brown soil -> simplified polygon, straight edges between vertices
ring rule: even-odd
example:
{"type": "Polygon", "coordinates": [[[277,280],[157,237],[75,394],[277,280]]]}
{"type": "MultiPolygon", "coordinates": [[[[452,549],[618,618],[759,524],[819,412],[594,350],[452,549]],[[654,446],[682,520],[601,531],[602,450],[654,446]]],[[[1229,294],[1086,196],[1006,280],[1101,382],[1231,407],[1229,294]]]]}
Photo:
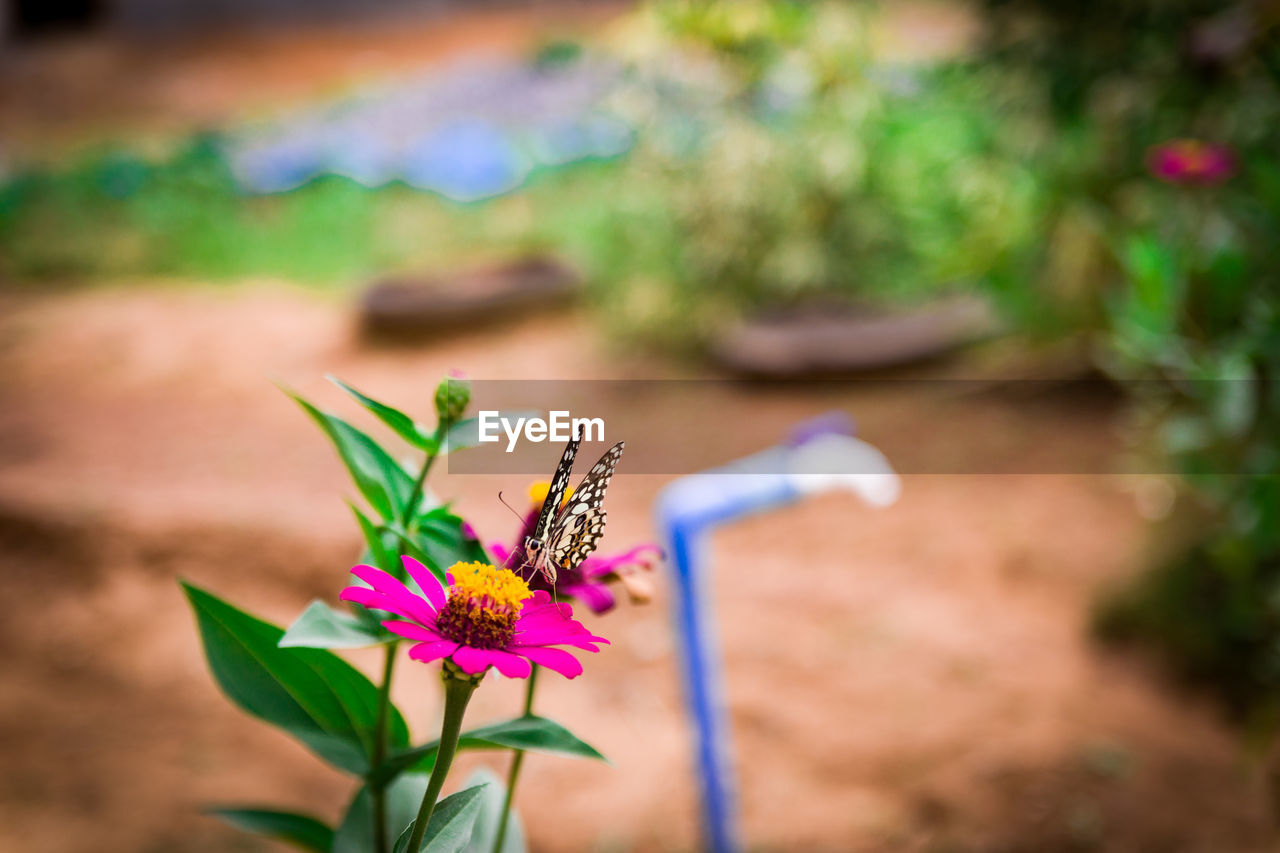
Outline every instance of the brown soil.
{"type": "MultiPolygon", "coordinates": [[[[184,576],[276,621],[287,621],[314,596],[334,601],[358,544],[341,499],[352,491],[322,438],[269,380],[277,379],[355,417],[354,409],[320,378],[327,371],[425,415],[433,381],[454,366],[481,378],[661,375],[601,349],[580,317],[539,318],[414,349],[369,349],[358,344],[348,306],[280,286],[225,290],[113,288],[43,297],[7,296],[0,309],[0,594],[8,605],[0,631],[0,750],[0,850],[87,851],[275,850],[199,815],[201,803],[261,801],[338,817],[353,787],[284,736],[240,714],[213,687],[175,578],[184,576]]],[[[1165,685],[1149,667],[1095,646],[1087,637],[1089,611],[1100,592],[1132,574],[1145,532],[1127,479],[1097,475],[908,476],[898,505],[875,512],[844,496],[823,497],[725,529],[715,540],[715,598],[726,652],[746,837],[753,849],[893,851],[1099,851],[1239,853],[1269,849],[1264,785],[1237,738],[1205,703],[1165,685]]],[[[577,681],[547,680],[538,705],[607,753],[612,767],[538,756],[528,762],[520,801],[535,851],[696,849],[695,785],[665,595],[648,608],[628,607],[591,624],[614,640],[577,681]]],[[[949,401],[944,409],[886,393],[850,403],[873,442],[904,432],[997,458],[1023,434],[1049,435],[1084,467],[1118,448],[1110,407],[1030,406],[987,394],[949,401]]],[[[760,447],[777,440],[776,411],[823,410],[831,400],[725,385],[715,417],[760,447]]],[[[434,482],[489,537],[507,536],[514,522],[493,496],[525,479],[451,474],[434,482]]],[[[651,537],[650,504],[664,478],[622,474],[611,491],[608,549],[651,537]]],[[[440,708],[431,670],[406,663],[396,696],[419,738],[429,737],[440,708]]],[[[485,686],[470,719],[497,719],[518,707],[518,684],[485,686]]],[[[705,410],[663,412],[668,429],[626,438],[639,445],[671,441],[705,410]]],[[[494,755],[466,759],[505,768],[494,755]]]]}

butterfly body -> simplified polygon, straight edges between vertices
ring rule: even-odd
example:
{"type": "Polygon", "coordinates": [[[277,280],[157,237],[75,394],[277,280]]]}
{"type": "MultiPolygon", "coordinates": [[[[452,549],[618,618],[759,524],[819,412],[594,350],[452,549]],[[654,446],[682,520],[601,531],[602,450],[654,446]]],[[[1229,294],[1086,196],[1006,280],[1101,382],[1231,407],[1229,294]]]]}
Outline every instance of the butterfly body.
{"type": "Polygon", "coordinates": [[[624,442],[619,442],[607,451],[591,468],[562,508],[580,439],[574,438],[569,441],[558,465],[532,534],[524,540],[526,564],[542,574],[547,583],[554,588],[559,571],[574,570],[594,550],[603,533],[606,517],[602,504],[606,489],[623,450],[624,442]]]}

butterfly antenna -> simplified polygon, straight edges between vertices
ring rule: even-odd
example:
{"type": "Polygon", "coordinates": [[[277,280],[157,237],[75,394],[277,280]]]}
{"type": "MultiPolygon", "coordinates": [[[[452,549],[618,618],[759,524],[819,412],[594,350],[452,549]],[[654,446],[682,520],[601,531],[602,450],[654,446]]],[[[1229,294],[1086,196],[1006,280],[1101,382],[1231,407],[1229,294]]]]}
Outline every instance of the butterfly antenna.
{"type": "MultiPolygon", "coordinates": [[[[503,491],[498,491],[498,500],[515,515],[520,520],[523,526],[524,519],[517,510],[508,503],[503,496],[503,491]]],[[[507,557],[502,564],[502,568],[510,568],[510,563],[522,546],[522,543],[516,543],[516,546],[509,552],[507,557]]]]}
{"type": "Polygon", "coordinates": [[[498,494],[499,501],[506,507],[523,523],[525,519],[521,514],[504,499],[502,490],[498,494]]]}

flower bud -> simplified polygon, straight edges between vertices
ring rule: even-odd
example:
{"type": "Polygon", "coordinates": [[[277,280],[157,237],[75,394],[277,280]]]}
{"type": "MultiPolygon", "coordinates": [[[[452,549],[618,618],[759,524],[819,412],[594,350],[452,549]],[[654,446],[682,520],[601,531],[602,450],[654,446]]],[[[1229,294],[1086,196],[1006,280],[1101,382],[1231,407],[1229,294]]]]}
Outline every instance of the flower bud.
{"type": "Polygon", "coordinates": [[[434,399],[437,415],[442,422],[454,422],[460,419],[470,402],[471,391],[470,382],[459,374],[452,374],[440,382],[436,389],[434,399]]]}

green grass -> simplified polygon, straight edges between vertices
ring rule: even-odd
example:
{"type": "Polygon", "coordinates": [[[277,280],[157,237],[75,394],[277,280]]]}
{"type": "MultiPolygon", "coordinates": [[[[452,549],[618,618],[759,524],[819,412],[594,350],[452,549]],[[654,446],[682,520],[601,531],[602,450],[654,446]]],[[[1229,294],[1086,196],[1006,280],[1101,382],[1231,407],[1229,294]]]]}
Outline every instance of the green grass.
{"type": "Polygon", "coordinates": [[[240,194],[213,139],[199,138],[163,162],[148,162],[117,150],[94,153],[56,169],[18,174],[0,189],[0,275],[22,286],[128,277],[164,277],[227,280],[249,277],[277,277],[319,285],[353,284],[389,271],[433,269],[483,256],[541,249],[579,255],[586,250],[587,226],[610,200],[618,171],[616,164],[591,164],[536,174],[526,188],[512,196],[464,206],[399,184],[372,190],[342,177],[321,177],[294,191],[268,196],[240,194]]]}

